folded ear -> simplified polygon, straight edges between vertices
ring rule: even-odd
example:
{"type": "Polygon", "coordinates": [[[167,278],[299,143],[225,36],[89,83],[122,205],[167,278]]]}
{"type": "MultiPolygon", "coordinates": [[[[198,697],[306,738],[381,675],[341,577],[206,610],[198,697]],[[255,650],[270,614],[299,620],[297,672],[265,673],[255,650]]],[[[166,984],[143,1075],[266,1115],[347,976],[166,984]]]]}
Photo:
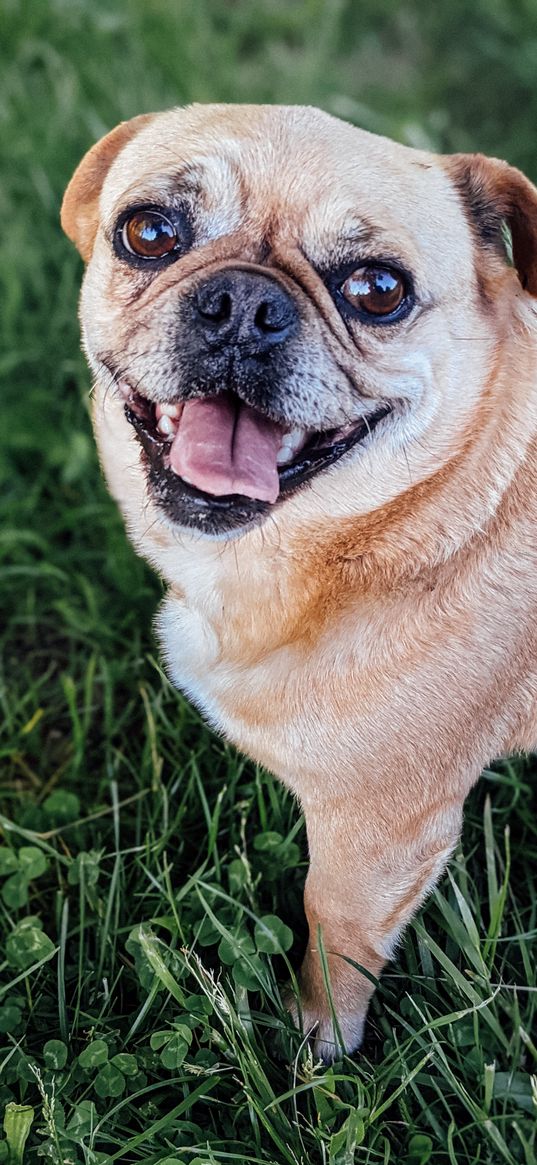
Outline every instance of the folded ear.
{"type": "Polygon", "coordinates": [[[478,154],[456,154],[446,158],[447,167],[462,198],[473,227],[481,243],[506,252],[505,227],[509,230],[511,238],[512,259],[522,285],[532,296],[537,296],[537,189],[522,172],[503,161],[478,154]]]}
{"type": "Polygon", "coordinates": [[[98,225],[98,203],[100,191],[106,175],[113,161],[126,144],[136,136],[156,115],[152,114],[143,114],[121,123],[92,147],[81,161],[72,178],[65,193],[61,210],[61,225],[67,235],[76,246],[86,263],[91,255],[98,225]]]}

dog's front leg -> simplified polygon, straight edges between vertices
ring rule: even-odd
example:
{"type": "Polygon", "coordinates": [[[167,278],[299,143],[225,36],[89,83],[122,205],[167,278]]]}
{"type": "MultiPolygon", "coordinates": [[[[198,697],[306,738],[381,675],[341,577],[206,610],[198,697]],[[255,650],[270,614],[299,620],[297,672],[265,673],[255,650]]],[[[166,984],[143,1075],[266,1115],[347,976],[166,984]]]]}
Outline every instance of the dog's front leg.
{"type": "Polygon", "coordinates": [[[305,889],[305,906],[309,929],[308,947],[300,973],[302,1022],[305,1033],[314,1029],[315,1054],[331,1061],[343,1047],[352,1052],[361,1042],[366,1012],[375,985],[348,960],[360,965],[375,978],[393,952],[399,934],[445,866],[460,831],[462,801],[415,806],[387,804],[379,788],[373,803],[348,799],[312,803],[305,806],[310,858],[310,866],[305,889]],[[332,1010],[326,987],[327,971],[337,1023],[333,1021],[332,1010]]]}

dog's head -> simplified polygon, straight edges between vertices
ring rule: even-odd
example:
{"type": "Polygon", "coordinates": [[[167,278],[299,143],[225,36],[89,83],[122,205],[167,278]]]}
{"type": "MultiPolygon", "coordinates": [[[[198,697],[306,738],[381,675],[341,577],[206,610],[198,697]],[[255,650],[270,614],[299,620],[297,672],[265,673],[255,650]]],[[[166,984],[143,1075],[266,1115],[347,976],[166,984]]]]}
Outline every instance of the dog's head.
{"type": "Polygon", "coordinates": [[[474,155],[443,157],[416,151],[359,130],[311,108],[196,106],[123,122],[83,159],[66,193],[62,214],[64,228],[88,262],[81,307],[84,342],[97,385],[96,424],[107,475],[133,526],[142,508],[162,523],[214,535],[240,534],[270,513],[281,526],[288,516],[329,520],[372,510],[439,469],[464,446],[490,387],[503,337],[520,323],[537,288],[537,192],[524,176],[504,163],[474,155]]]}

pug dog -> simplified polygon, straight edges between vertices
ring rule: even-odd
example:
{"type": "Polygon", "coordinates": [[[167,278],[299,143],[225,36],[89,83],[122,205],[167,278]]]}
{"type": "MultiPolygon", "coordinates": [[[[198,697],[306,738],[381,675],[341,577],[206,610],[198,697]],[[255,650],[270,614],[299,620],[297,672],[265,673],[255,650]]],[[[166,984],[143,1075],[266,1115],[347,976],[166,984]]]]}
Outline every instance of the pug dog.
{"type": "Polygon", "coordinates": [[[90,150],[71,179],[62,207],[62,226],[87,263],[80,308],[84,346],[95,382],[93,419],[104,472],[135,546],[169,584],[157,628],[171,677],[222,735],[285,782],[305,810],[310,865],[304,894],[310,938],[300,975],[301,999],[293,1005],[325,1061],[359,1047],[372,988],[407,923],[443,871],[459,835],[464,799],[485,764],[495,757],[536,746],[537,726],[537,190],[518,169],[482,155],[437,156],[370,134],[310,107],[194,105],[123,122],[90,150]]]}

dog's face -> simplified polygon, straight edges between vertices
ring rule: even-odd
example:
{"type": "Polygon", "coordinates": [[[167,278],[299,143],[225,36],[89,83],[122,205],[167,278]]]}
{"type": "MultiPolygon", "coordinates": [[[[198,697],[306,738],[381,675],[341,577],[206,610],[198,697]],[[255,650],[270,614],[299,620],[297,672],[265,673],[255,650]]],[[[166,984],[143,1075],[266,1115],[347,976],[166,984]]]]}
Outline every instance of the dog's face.
{"type": "Polygon", "coordinates": [[[311,108],[200,106],[135,119],[112,132],[85,158],[66,192],[63,225],[88,261],[81,311],[85,346],[97,384],[96,420],[106,471],[133,527],[142,509],[164,527],[188,528],[212,536],[241,534],[270,514],[279,527],[287,521],[327,521],[372,510],[434,472],[462,449],[485,404],[501,339],[522,315],[535,291],[535,191],[523,176],[504,164],[476,157],[443,158],[415,151],[353,128],[311,108]],[[514,267],[507,261],[503,221],[512,228],[514,267]]]}

